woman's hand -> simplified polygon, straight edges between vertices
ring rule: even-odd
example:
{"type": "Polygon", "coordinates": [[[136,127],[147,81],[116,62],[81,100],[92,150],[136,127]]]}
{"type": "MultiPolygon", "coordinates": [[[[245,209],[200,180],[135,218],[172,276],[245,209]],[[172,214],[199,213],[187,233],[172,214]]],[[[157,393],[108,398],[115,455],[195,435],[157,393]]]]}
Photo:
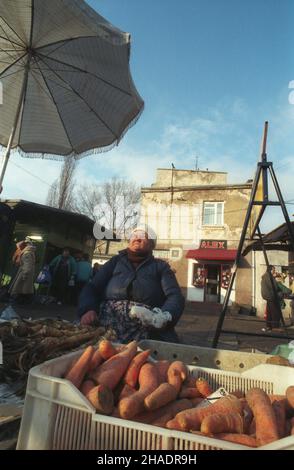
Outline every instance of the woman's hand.
{"type": "Polygon", "coordinates": [[[87,312],[81,317],[81,321],[80,322],[82,326],[94,325],[97,321],[98,320],[97,315],[97,313],[93,310],[91,310],[87,312]]]}

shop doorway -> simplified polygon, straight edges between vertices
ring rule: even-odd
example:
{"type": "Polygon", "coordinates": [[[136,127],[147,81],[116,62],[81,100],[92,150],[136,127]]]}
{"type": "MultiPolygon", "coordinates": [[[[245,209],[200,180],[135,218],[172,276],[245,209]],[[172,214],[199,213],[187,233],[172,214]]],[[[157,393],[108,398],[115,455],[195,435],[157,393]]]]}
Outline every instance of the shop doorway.
{"type": "Polygon", "coordinates": [[[220,277],[221,265],[216,265],[208,264],[204,266],[207,274],[206,279],[204,297],[204,301],[207,302],[220,302],[220,277]]]}

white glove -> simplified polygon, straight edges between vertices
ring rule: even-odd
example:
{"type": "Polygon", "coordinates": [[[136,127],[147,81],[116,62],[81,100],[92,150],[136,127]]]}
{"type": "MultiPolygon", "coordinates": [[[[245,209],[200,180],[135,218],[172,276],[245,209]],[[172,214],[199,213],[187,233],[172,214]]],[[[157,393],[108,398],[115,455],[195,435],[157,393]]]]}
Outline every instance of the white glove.
{"type": "Polygon", "coordinates": [[[142,324],[148,326],[152,326],[158,329],[164,327],[167,322],[172,320],[172,317],[170,313],[166,311],[162,312],[161,308],[155,308],[152,310],[139,306],[133,306],[131,309],[129,314],[130,318],[136,318],[141,321],[142,324]]]}

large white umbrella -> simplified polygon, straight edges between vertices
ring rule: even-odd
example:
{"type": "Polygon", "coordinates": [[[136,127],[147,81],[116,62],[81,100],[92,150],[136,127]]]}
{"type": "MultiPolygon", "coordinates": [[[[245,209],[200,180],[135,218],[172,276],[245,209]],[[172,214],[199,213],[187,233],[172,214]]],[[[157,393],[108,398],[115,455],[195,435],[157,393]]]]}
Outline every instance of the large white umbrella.
{"type": "Polygon", "coordinates": [[[135,87],[130,74],[129,64],[130,48],[130,35],[117,29],[98,14],[82,0],[0,0],[0,78],[3,94],[3,102],[0,106],[0,145],[6,148],[0,178],[0,188],[4,176],[11,149],[15,148],[25,156],[57,158],[69,156],[79,158],[90,152],[105,150],[118,143],[124,133],[136,120],[140,114],[144,104],[135,87]]]}

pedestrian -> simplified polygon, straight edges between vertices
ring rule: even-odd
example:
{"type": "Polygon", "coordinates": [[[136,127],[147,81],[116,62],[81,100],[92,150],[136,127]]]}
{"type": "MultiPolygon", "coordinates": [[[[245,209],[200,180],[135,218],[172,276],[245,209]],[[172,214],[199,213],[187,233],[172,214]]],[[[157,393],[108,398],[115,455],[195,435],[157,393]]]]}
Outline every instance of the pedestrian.
{"type": "Polygon", "coordinates": [[[27,304],[31,302],[34,294],[35,263],[35,252],[36,248],[32,242],[27,238],[22,247],[24,248],[20,251],[15,259],[19,266],[16,275],[11,284],[9,289],[9,293],[11,297],[15,299],[17,303],[23,304],[27,304]]]}
{"type": "Polygon", "coordinates": [[[275,278],[275,274],[276,274],[274,266],[269,266],[266,271],[263,275],[261,281],[261,294],[263,299],[266,300],[266,327],[261,329],[264,331],[279,330],[282,313],[281,312],[281,306],[280,302],[282,298],[282,294],[280,290],[277,282],[275,278]]]}
{"type": "Polygon", "coordinates": [[[291,295],[292,293],[291,289],[286,286],[285,287],[283,275],[281,274],[277,274],[275,278],[276,282],[277,282],[278,292],[278,297],[279,295],[281,309],[283,309],[287,306],[286,305],[284,298],[287,296],[291,295]]]}
{"type": "Polygon", "coordinates": [[[61,305],[69,302],[69,287],[73,286],[75,281],[76,271],[76,263],[75,259],[71,256],[69,248],[65,247],[60,255],[56,256],[50,263],[49,266],[52,278],[51,291],[52,295],[56,297],[58,305],[61,305]]]}

